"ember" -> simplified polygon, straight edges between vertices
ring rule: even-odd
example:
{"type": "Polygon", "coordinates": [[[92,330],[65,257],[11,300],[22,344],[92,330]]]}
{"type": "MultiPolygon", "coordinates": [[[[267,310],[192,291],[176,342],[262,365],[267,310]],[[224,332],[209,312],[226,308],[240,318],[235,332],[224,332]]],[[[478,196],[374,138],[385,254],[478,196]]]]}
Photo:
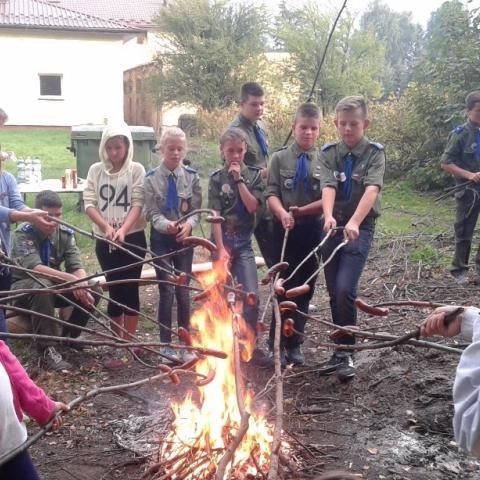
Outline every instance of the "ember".
{"type": "Polygon", "coordinates": [[[238,479],[253,478],[268,471],[272,438],[271,429],[264,418],[251,412],[252,392],[248,391],[243,383],[234,352],[244,361],[250,359],[255,337],[241,316],[241,302],[236,303],[232,294],[227,295],[222,285],[228,282],[229,274],[225,264],[218,264],[213,271],[203,275],[200,279],[203,288],[208,294],[204,304],[192,317],[192,345],[214,348],[230,353],[228,359],[224,360],[208,356],[197,363],[196,370],[210,379],[215,372],[212,380],[200,389],[200,398],[198,402],[193,401],[190,393],[182,403],[172,405],[175,418],[171,431],[163,441],[160,458],[159,479],[189,479],[232,478],[238,479]]]}

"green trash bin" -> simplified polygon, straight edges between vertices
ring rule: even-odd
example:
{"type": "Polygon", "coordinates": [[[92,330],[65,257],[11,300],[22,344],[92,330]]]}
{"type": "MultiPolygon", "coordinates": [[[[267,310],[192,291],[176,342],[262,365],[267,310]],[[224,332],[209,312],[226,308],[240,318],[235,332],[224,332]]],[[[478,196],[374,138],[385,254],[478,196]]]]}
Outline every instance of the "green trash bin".
{"type": "MultiPolygon", "coordinates": [[[[77,174],[79,178],[85,179],[91,165],[99,161],[99,155],[98,151],[104,125],[80,125],[71,127],[71,146],[67,147],[76,157],[77,174]]],[[[134,160],[144,165],[146,171],[156,167],[159,162],[158,156],[154,154],[153,150],[156,144],[156,138],[153,128],[144,126],[130,126],[134,145],[134,160]]]]}

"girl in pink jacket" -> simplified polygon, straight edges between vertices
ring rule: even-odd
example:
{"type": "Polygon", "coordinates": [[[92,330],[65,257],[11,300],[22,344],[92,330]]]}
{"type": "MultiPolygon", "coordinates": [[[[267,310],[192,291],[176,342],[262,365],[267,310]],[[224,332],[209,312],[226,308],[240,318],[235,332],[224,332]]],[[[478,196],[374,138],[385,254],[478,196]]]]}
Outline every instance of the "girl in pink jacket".
{"type": "MultiPolygon", "coordinates": [[[[27,438],[27,433],[23,418],[23,412],[34,419],[41,425],[46,424],[57,412],[70,409],[67,405],[61,402],[53,402],[30,378],[18,360],[5,343],[0,339],[0,463],[2,457],[23,444],[27,438]]],[[[7,462],[0,466],[0,479],[33,480],[39,479],[38,475],[27,450],[25,450],[7,462]]],[[[58,429],[62,422],[59,417],[54,420],[53,428],[58,429]]]]}

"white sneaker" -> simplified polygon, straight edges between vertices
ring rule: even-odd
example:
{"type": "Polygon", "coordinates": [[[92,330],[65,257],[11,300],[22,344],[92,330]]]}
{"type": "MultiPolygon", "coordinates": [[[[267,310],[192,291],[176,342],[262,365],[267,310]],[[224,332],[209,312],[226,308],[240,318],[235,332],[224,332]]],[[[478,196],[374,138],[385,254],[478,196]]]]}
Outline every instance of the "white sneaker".
{"type": "Polygon", "coordinates": [[[194,352],[187,350],[181,350],[180,352],[180,356],[182,363],[186,363],[194,360],[198,358],[196,354],[194,352]]]}
{"type": "MultiPolygon", "coordinates": [[[[181,360],[177,350],[175,350],[167,346],[160,348],[160,353],[172,358],[173,361],[181,362],[181,360]]],[[[161,357],[163,358],[163,362],[170,362],[171,360],[167,359],[169,358],[161,357]]]]}

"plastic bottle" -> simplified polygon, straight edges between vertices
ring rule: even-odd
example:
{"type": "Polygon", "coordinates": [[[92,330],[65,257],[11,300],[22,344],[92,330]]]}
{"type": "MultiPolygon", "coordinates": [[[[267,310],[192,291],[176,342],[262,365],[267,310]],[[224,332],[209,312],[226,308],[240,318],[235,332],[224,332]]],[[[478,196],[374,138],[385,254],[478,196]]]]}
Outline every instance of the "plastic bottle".
{"type": "Polygon", "coordinates": [[[38,183],[42,181],[41,164],[41,160],[37,157],[35,157],[32,162],[33,168],[33,173],[34,183],[38,183]]]}
{"type": "Polygon", "coordinates": [[[18,183],[25,183],[25,163],[24,158],[20,157],[17,162],[17,179],[18,183]]]}

